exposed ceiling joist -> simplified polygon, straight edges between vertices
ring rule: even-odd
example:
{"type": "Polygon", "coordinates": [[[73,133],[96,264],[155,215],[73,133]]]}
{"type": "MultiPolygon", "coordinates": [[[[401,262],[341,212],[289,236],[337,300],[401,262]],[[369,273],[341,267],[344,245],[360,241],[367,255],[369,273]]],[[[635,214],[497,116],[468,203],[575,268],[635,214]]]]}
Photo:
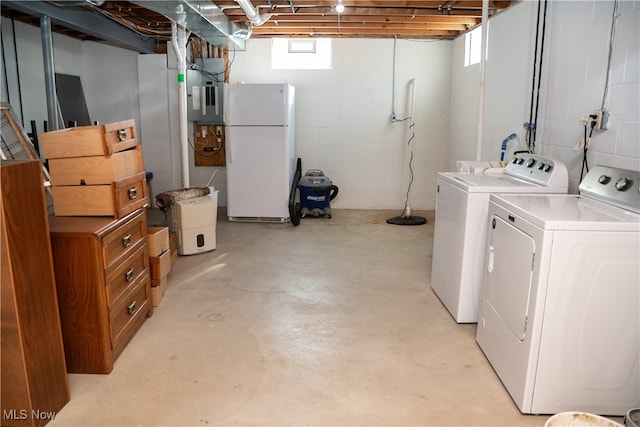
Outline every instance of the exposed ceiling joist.
{"type": "MultiPolygon", "coordinates": [[[[340,15],[334,10],[337,0],[250,0],[258,13],[270,17],[263,25],[252,25],[251,38],[285,37],[290,38],[327,37],[432,39],[437,40],[452,40],[481,23],[483,0],[343,0],[346,10],[340,15]]],[[[229,46],[244,49],[244,40],[236,36],[248,33],[250,19],[235,0],[178,0],[98,1],[86,7],[59,8],[51,4],[63,4],[64,0],[52,2],[3,0],[1,4],[3,16],[10,16],[38,26],[37,19],[28,21],[28,15],[11,10],[7,6],[32,12],[36,5],[64,11],[63,16],[52,16],[55,31],[86,40],[102,40],[142,52],[149,52],[154,43],[164,43],[170,39],[172,20],[183,26],[196,35],[217,46],[229,46]],[[106,21],[112,20],[112,27],[108,28],[101,24],[93,24],[83,18],[88,15],[106,21]],[[74,16],[76,12],[83,12],[77,20],[74,16]],[[56,26],[56,21],[67,27],[56,26]],[[85,22],[78,26],[78,20],[85,22]]],[[[489,0],[489,17],[501,12],[522,0],[489,0]]],[[[82,4],[81,0],[66,3],[82,4]]],[[[36,15],[49,11],[37,10],[36,15]]]]}
{"type": "MultiPolygon", "coordinates": [[[[345,10],[341,15],[335,11],[336,0],[252,0],[253,5],[262,13],[267,13],[272,16],[265,24],[253,29],[252,37],[307,37],[311,36],[336,37],[395,37],[425,39],[452,39],[481,23],[483,0],[342,0],[345,10]]],[[[239,22],[246,22],[242,9],[232,0],[216,0],[215,2],[232,21],[239,22]]],[[[510,6],[517,1],[503,1],[489,0],[489,15],[491,16],[510,6]]]]}
{"type": "Polygon", "coordinates": [[[34,17],[48,16],[55,25],[71,29],[117,46],[143,53],[155,53],[156,39],[144,38],[110,19],[82,7],[60,7],[50,2],[38,1],[22,1],[2,0],[2,6],[16,10],[34,17]]]}

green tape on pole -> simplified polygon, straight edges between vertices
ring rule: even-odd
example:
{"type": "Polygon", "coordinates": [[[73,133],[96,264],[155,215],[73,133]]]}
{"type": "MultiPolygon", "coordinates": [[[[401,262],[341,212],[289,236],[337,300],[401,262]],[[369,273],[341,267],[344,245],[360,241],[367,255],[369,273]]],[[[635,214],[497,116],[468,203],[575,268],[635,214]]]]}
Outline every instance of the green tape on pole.
{"type": "Polygon", "coordinates": [[[185,77],[183,73],[179,73],[178,76],[178,82],[180,83],[185,81],[185,77]]]}

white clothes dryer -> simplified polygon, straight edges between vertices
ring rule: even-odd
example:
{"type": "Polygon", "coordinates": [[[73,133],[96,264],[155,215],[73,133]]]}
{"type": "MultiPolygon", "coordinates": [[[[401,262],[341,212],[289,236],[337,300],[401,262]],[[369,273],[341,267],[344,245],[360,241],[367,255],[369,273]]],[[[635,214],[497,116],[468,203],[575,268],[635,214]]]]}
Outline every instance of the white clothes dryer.
{"type": "Polygon", "coordinates": [[[458,323],[477,323],[478,306],[483,277],[484,252],[486,247],[487,225],[489,197],[491,193],[568,193],[568,176],[566,168],[561,162],[546,157],[526,153],[514,158],[505,168],[489,169],[480,174],[449,172],[439,172],[437,179],[437,196],[431,278],[431,287],[458,323]]]}
{"type": "Polygon", "coordinates": [[[581,411],[603,415],[622,416],[631,408],[640,407],[640,369],[638,360],[640,352],[640,172],[594,166],[579,186],[580,195],[491,195],[489,207],[489,232],[484,283],[476,339],[503,384],[522,413],[551,414],[567,411],[581,411]]]}

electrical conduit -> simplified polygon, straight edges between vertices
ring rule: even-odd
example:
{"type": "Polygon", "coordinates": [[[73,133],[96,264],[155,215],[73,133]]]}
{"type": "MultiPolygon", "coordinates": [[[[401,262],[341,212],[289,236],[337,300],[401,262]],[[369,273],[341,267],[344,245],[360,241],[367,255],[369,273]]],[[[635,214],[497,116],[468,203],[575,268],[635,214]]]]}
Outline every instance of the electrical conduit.
{"type": "Polygon", "coordinates": [[[178,64],[178,84],[179,106],[180,148],[181,146],[182,177],[182,184],[183,188],[189,188],[189,168],[188,147],[187,114],[187,98],[185,77],[186,75],[186,36],[184,28],[178,29],[176,23],[172,21],[172,45],[176,55],[178,64]]]}

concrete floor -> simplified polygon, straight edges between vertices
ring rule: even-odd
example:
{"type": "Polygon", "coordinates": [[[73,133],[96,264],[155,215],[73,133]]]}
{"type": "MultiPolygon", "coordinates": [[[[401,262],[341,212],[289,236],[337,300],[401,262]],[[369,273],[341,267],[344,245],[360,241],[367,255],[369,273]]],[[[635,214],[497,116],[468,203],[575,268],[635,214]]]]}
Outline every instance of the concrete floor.
{"type": "Polygon", "coordinates": [[[297,228],[289,224],[228,223],[221,210],[217,230],[217,250],[202,255],[179,257],[169,277],[169,287],[161,304],[122,353],[110,375],[69,375],[71,399],[49,426],[188,426],[219,425],[262,426],[266,425],[363,426],[543,426],[548,417],[521,415],[475,342],[476,325],[457,325],[429,286],[433,230],[433,212],[415,213],[429,218],[426,226],[387,225],[385,219],[400,214],[394,211],[337,210],[331,219],[306,217],[297,228]]]}

